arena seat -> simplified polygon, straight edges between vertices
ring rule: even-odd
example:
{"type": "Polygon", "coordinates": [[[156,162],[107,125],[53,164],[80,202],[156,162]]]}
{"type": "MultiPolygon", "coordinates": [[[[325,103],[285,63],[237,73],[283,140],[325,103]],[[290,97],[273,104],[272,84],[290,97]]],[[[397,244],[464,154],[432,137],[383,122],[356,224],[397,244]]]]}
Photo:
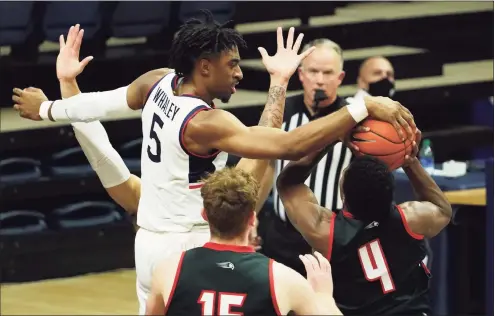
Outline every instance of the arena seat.
{"type": "Polygon", "coordinates": [[[203,17],[202,12],[201,14],[200,9],[207,9],[211,11],[214,17],[214,19],[220,23],[224,23],[234,18],[236,6],[235,2],[226,2],[220,1],[216,2],[210,1],[205,2],[199,1],[182,1],[180,5],[179,14],[179,22],[182,24],[187,20],[191,18],[197,18],[202,19],[203,17]]]}
{"type": "Polygon", "coordinates": [[[119,38],[146,37],[161,33],[168,25],[170,18],[170,11],[171,3],[168,1],[156,1],[129,2],[123,1],[118,3],[112,16],[111,25],[112,36],[119,38]]]}
{"type": "Polygon", "coordinates": [[[0,46],[7,46],[24,43],[28,37],[33,28],[31,17],[34,5],[33,1],[21,1],[17,2],[11,1],[2,1],[0,4],[0,46]]]}
{"type": "Polygon", "coordinates": [[[11,184],[34,181],[38,180],[42,175],[41,166],[41,162],[37,160],[25,157],[13,157],[1,160],[0,161],[0,183],[7,184],[11,184]]]}
{"type": "Polygon", "coordinates": [[[50,167],[51,174],[55,176],[84,176],[90,174],[94,172],[87,160],[84,153],[80,147],[74,147],[54,153],[51,158],[50,167]]]}
{"type": "Polygon", "coordinates": [[[118,151],[127,166],[133,173],[140,172],[141,168],[141,155],[142,137],[125,143],[119,147],[118,151]]]}
{"type": "Polygon", "coordinates": [[[10,210],[5,212],[0,213],[0,235],[4,236],[7,235],[15,235],[30,234],[39,232],[44,231],[48,229],[47,223],[45,219],[45,215],[40,212],[33,210],[10,210]]]}
{"type": "Polygon", "coordinates": [[[49,214],[55,226],[59,229],[67,229],[94,226],[108,224],[122,220],[123,218],[122,214],[120,213],[116,204],[110,202],[98,201],[85,201],[69,204],[61,207],[54,210],[49,214]]]}
{"type": "Polygon", "coordinates": [[[65,37],[71,25],[80,24],[84,31],[84,44],[81,48],[81,55],[99,55],[104,52],[106,39],[108,38],[108,17],[112,10],[115,4],[111,2],[84,1],[64,2],[53,1],[48,3],[45,12],[42,23],[42,27],[45,34],[45,40],[52,42],[58,42],[60,34],[64,34],[65,37]]]}

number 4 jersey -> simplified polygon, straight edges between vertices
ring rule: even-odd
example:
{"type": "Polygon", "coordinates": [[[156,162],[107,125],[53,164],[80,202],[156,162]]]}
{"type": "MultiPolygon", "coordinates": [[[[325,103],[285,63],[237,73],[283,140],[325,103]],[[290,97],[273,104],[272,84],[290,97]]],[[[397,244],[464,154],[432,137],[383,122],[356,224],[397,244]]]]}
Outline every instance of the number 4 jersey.
{"type": "Polygon", "coordinates": [[[280,315],[274,292],[273,273],[272,274],[273,260],[254,251],[253,247],[224,245],[209,242],[202,247],[192,249],[184,252],[178,266],[177,271],[166,309],[166,315],[189,316],[212,315],[280,315]]]}
{"type": "Polygon", "coordinates": [[[391,314],[418,315],[429,314],[428,287],[430,273],[422,262],[426,254],[425,243],[422,236],[415,234],[410,230],[400,207],[394,206],[386,219],[380,222],[365,223],[353,218],[352,214],[345,211],[334,213],[330,229],[328,257],[331,261],[334,283],[334,297],[339,307],[344,315],[364,315],[391,314]]]}
{"type": "Polygon", "coordinates": [[[208,225],[201,216],[201,210],[203,206],[200,190],[202,183],[202,178],[216,170],[224,167],[227,159],[227,153],[215,151],[206,156],[200,156],[190,153],[184,145],[184,132],[189,121],[199,112],[213,108],[198,97],[190,95],[174,96],[174,91],[181,79],[173,72],[166,75],[150,89],[142,113],[142,124],[143,140],[141,156],[141,195],[137,215],[137,224],[141,227],[151,231],[160,232],[186,232],[191,230],[194,225],[208,225]]]}

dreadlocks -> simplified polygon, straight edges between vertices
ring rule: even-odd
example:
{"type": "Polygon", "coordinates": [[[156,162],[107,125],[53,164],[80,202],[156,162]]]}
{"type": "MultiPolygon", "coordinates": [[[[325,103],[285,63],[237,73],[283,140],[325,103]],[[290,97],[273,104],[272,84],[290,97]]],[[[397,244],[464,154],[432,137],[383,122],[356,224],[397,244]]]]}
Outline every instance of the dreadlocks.
{"type": "Polygon", "coordinates": [[[235,46],[239,47],[246,48],[246,43],[239,32],[234,29],[224,27],[232,21],[221,24],[215,21],[211,12],[207,10],[200,10],[206,17],[205,22],[194,18],[189,20],[179,28],[179,30],[174,38],[170,52],[169,66],[174,69],[179,76],[190,76],[193,70],[195,62],[200,58],[219,55],[222,51],[233,49],[235,46]]]}

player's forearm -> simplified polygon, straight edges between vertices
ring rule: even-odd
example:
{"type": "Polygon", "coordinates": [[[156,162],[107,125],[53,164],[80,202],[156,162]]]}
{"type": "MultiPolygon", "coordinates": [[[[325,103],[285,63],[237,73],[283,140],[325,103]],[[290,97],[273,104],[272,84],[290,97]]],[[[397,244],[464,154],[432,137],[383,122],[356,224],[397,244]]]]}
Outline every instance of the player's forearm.
{"type": "Polygon", "coordinates": [[[271,78],[271,82],[266,103],[258,125],[261,126],[279,128],[281,127],[283,120],[284,111],[285,107],[286,93],[288,83],[284,80],[277,78],[271,78]]]}
{"type": "MultiPolygon", "coordinates": [[[[258,126],[270,127],[279,129],[282,125],[285,106],[285,101],[287,85],[287,81],[272,77],[267,99],[264,109],[259,122],[258,126]]],[[[242,158],[239,162],[237,166],[242,169],[251,173],[260,184],[260,192],[256,209],[259,211],[262,205],[268,196],[269,189],[267,186],[272,184],[273,180],[274,172],[273,162],[269,160],[263,160],[242,158]]]]}
{"type": "Polygon", "coordinates": [[[360,100],[333,113],[324,117],[311,122],[288,132],[286,145],[294,151],[297,158],[292,160],[297,160],[322,148],[342,138],[347,133],[357,124],[366,118],[368,114],[364,101],[360,100]]]}
{"type": "Polygon", "coordinates": [[[60,80],[59,82],[62,99],[66,99],[72,97],[81,93],[76,80],[72,80],[60,80]]]}
{"type": "Polygon", "coordinates": [[[327,154],[329,149],[334,145],[332,144],[320,150],[314,152],[308,155],[297,161],[291,161],[281,172],[277,180],[277,185],[282,192],[285,187],[299,184],[304,183],[314,169],[322,158],[327,154]]]}
{"type": "Polygon", "coordinates": [[[436,183],[428,173],[424,169],[421,165],[418,159],[416,159],[412,164],[408,166],[403,168],[406,174],[407,175],[416,195],[417,199],[421,201],[427,201],[439,207],[443,214],[448,217],[452,217],[452,209],[446,197],[442,191],[436,183]]]}
{"type": "Polygon", "coordinates": [[[320,315],[343,315],[339,308],[337,306],[335,301],[333,297],[329,297],[328,294],[324,293],[317,293],[319,303],[320,315]]]}
{"type": "Polygon", "coordinates": [[[86,122],[101,119],[116,114],[134,111],[128,106],[127,99],[127,87],[123,87],[118,89],[104,92],[81,93],[77,95],[64,100],[48,101],[42,103],[39,113],[42,119],[55,121],[68,122],[86,122]]]}

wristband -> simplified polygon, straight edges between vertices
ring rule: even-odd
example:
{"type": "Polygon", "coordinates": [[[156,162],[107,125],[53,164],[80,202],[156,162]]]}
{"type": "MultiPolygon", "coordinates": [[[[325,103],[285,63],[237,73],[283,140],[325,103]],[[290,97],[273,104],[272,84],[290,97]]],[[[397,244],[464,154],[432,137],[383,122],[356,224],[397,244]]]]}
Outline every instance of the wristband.
{"type": "Polygon", "coordinates": [[[355,98],[351,103],[346,106],[350,114],[356,122],[357,123],[361,122],[363,120],[367,117],[368,117],[368,111],[363,98],[355,98]]]}
{"type": "Polygon", "coordinates": [[[49,119],[48,115],[49,109],[52,104],[55,101],[46,101],[42,102],[40,107],[39,112],[40,117],[44,120],[48,120],[49,119]]]}

